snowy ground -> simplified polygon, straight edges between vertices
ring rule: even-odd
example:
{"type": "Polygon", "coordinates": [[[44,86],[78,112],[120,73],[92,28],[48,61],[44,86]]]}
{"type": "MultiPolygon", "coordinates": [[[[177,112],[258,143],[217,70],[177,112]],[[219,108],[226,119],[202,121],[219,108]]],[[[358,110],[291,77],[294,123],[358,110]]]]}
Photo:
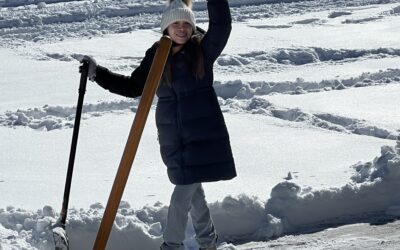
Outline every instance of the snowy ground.
{"type": "MultiPolygon", "coordinates": [[[[230,41],[215,65],[215,85],[229,130],[239,177],[231,181],[205,184],[206,193],[220,237],[222,249],[400,249],[398,236],[400,208],[400,145],[395,143],[400,131],[400,42],[400,1],[300,1],[230,0],[234,22],[230,41]]],[[[48,226],[57,219],[61,203],[79,84],[78,61],[84,53],[93,55],[99,63],[117,72],[128,74],[138,65],[146,49],[159,38],[159,17],[165,1],[123,0],[119,1],[13,0],[0,0],[0,90],[2,95],[0,102],[0,249],[53,249],[48,226]]],[[[86,94],[71,194],[68,228],[72,249],[91,249],[138,102],[113,95],[89,82],[86,94]]],[[[108,245],[110,249],[158,249],[165,220],[168,202],[172,188],[159,155],[153,111],[151,111],[117,217],[116,224],[108,245]]],[[[207,13],[204,1],[194,1],[194,7],[200,27],[207,28],[207,13]]],[[[187,249],[196,249],[192,228],[188,227],[187,249]]]]}

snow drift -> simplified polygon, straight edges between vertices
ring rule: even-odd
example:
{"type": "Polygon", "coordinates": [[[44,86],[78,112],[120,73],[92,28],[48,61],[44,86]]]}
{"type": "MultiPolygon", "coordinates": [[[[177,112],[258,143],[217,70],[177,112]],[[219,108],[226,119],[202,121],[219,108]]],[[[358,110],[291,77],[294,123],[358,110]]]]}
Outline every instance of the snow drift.
{"type": "MultiPolygon", "coordinates": [[[[257,197],[250,197],[245,194],[234,197],[228,196],[221,201],[209,204],[219,236],[221,242],[241,243],[252,241],[263,241],[286,234],[298,233],[305,229],[309,230],[313,228],[317,230],[333,224],[343,224],[361,221],[368,215],[369,219],[376,217],[394,218],[400,216],[400,196],[392,190],[400,190],[400,140],[395,147],[383,146],[381,150],[381,155],[369,162],[355,164],[351,167],[354,173],[348,184],[342,187],[317,190],[310,188],[302,188],[294,182],[289,180],[277,184],[271,191],[271,198],[264,203],[257,197]]],[[[136,210],[132,209],[127,202],[121,202],[108,245],[112,249],[158,249],[162,239],[162,232],[166,222],[167,206],[159,203],[136,210]]],[[[10,207],[0,210],[0,249],[52,249],[53,245],[52,238],[49,228],[58,218],[57,214],[52,207],[47,206],[37,211],[31,211],[10,207]]],[[[104,210],[104,206],[97,202],[88,209],[70,209],[67,229],[72,249],[90,249],[94,241],[104,210]]],[[[186,242],[188,249],[197,249],[193,229],[189,221],[187,232],[188,238],[186,242]]],[[[232,249],[232,245],[222,244],[221,249],[232,249]]]]}
{"type": "MultiPolygon", "coordinates": [[[[365,73],[357,77],[339,80],[324,80],[320,82],[309,82],[299,79],[293,82],[275,82],[255,81],[251,82],[239,80],[223,82],[216,81],[214,87],[223,111],[233,113],[242,112],[270,116],[279,119],[294,122],[300,122],[311,126],[343,133],[351,133],[376,137],[385,139],[396,140],[397,132],[383,127],[379,127],[367,121],[328,113],[308,113],[298,108],[285,108],[277,106],[264,99],[263,95],[270,95],[279,93],[296,95],[326,91],[339,91],[343,89],[392,84],[400,83],[400,69],[388,69],[375,73],[365,73]]],[[[55,129],[72,128],[75,114],[75,107],[45,105],[41,107],[36,107],[25,110],[21,109],[0,113],[0,126],[13,127],[23,126],[38,130],[50,131],[55,129]]],[[[110,101],[100,101],[96,103],[88,103],[83,106],[83,119],[101,116],[110,113],[125,113],[131,111],[135,112],[139,102],[139,98],[110,101]]]]}

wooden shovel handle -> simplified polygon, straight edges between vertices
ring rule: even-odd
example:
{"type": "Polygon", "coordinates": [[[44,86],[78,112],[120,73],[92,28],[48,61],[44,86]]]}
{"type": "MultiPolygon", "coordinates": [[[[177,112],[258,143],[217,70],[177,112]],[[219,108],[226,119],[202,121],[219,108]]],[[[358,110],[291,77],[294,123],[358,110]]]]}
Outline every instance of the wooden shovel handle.
{"type": "Polygon", "coordinates": [[[160,39],[160,44],[155,54],[144,88],[138,108],[133,122],[125,148],[122,157],[107,204],[93,248],[95,250],[104,250],[106,246],[112,227],[129,175],[138,147],[143,130],[157,89],[169,54],[172,43],[171,39],[165,36],[160,39]]]}

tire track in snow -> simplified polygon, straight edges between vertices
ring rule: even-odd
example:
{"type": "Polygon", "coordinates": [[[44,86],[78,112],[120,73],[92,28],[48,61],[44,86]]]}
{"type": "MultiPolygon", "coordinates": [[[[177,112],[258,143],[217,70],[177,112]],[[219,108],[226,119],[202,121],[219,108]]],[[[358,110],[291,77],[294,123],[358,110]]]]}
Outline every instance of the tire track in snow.
{"type": "MultiPolygon", "coordinates": [[[[398,132],[376,126],[370,122],[363,120],[326,113],[318,113],[314,114],[305,112],[298,108],[294,109],[279,107],[264,99],[263,96],[276,93],[295,94],[305,94],[319,91],[336,90],[340,90],[346,88],[346,86],[353,87],[370,86],[386,84],[395,81],[400,82],[400,70],[389,70],[373,74],[364,74],[358,77],[340,81],[325,81],[318,83],[312,83],[299,81],[295,82],[270,83],[264,82],[243,82],[239,80],[225,83],[216,82],[214,86],[219,99],[220,106],[224,112],[235,113],[243,112],[258,115],[265,115],[290,122],[294,122],[311,127],[315,127],[341,133],[356,134],[392,140],[396,140],[398,132]]],[[[31,108],[26,110],[8,111],[0,115],[0,125],[3,126],[13,128],[20,126],[38,130],[50,131],[55,129],[72,128],[75,114],[75,107],[47,106],[39,108],[31,108]]],[[[123,113],[136,111],[139,99],[132,100],[128,99],[126,100],[107,102],[101,102],[94,104],[85,104],[83,108],[83,119],[87,119],[112,113],[123,113]]]]}
{"type": "MultiPolygon", "coordinates": [[[[106,34],[125,33],[137,29],[151,29],[159,27],[160,14],[165,7],[165,2],[161,0],[157,1],[141,0],[119,1],[73,1],[51,0],[0,0],[0,39],[4,41],[0,44],[11,47],[16,46],[27,41],[37,42],[42,41],[57,41],[67,38],[98,36],[106,34]]],[[[235,22],[241,22],[251,19],[269,18],[284,15],[297,15],[302,13],[355,6],[362,6],[382,3],[378,0],[364,0],[348,1],[342,0],[321,4],[319,0],[309,0],[305,1],[293,0],[229,0],[232,11],[232,17],[235,22]]],[[[202,1],[194,1],[193,8],[199,23],[208,21],[206,2],[202,1]]],[[[298,24],[313,24],[321,20],[300,20],[298,24]]],[[[394,9],[391,13],[387,13],[382,15],[399,14],[394,9]]],[[[384,3],[393,3],[398,1],[388,0],[384,3]]],[[[339,13],[335,16],[343,15],[339,13]]]]}
{"type": "Polygon", "coordinates": [[[331,61],[336,62],[355,60],[362,58],[374,57],[374,59],[387,57],[391,56],[396,57],[400,56],[400,49],[392,48],[364,49],[338,49],[314,47],[307,48],[282,48],[271,51],[253,51],[236,55],[231,55],[224,54],[216,60],[220,66],[241,64],[242,65],[246,65],[254,61],[266,61],[279,64],[304,65],[307,64],[321,62],[327,62],[331,61]]]}
{"type": "Polygon", "coordinates": [[[214,85],[217,95],[223,99],[233,98],[240,99],[249,99],[255,96],[274,94],[278,93],[285,94],[304,94],[316,92],[327,91],[341,90],[349,88],[355,88],[390,84],[391,83],[395,84],[400,83],[400,69],[386,69],[388,70],[371,73],[370,72],[364,73],[357,77],[353,77],[346,79],[323,80],[319,82],[311,81],[304,81],[303,79],[299,78],[294,81],[275,82],[259,81],[248,82],[240,80],[230,81],[223,83],[216,81],[214,85]]]}
{"type": "Polygon", "coordinates": [[[220,105],[225,112],[231,112],[235,110],[238,112],[244,112],[253,114],[264,115],[291,122],[301,123],[305,125],[342,133],[363,135],[375,137],[383,139],[396,140],[398,132],[376,126],[365,120],[356,119],[327,113],[320,113],[314,114],[305,112],[300,109],[296,108],[293,109],[278,107],[262,97],[254,97],[247,100],[228,99],[226,100],[220,100],[220,105]]]}
{"type": "Polygon", "coordinates": [[[249,73],[269,72],[283,69],[290,66],[297,66],[315,64],[342,64],[354,62],[362,60],[372,59],[395,58],[400,57],[400,49],[390,48],[366,49],[337,49],[314,47],[307,47],[303,48],[281,48],[270,51],[264,51],[258,50],[245,53],[235,54],[222,54],[217,60],[216,69],[226,72],[237,72],[237,71],[249,73]]]}
{"type": "Polygon", "coordinates": [[[349,117],[345,117],[327,113],[318,113],[316,114],[308,113],[297,108],[293,109],[278,107],[266,100],[262,96],[273,94],[304,94],[325,91],[338,91],[349,88],[353,88],[384,85],[391,83],[396,84],[400,83],[400,69],[388,69],[388,70],[375,73],[364,73],[358,77],[340,80],[324,80],[320,82],[306,82],[299,78],[296,82],[280,82],[276,83],[262,82],[246,82],[239,80],[223,83],[217,82],[214,86],[219,97],[220,105],[225,112],[243,112],[274,117],[282,120],[304,124],[314,127],[344,133],[350,133],[375,137],[385,139],[396,140],[398,132],[376,126],[370,122],[349,117]]]}
{"type": "MultiPolygon", "coordinates": [[[[257,50],[238,54],[222,54],[217,60],[215,66],[216,70],[226,73],[233,72],[255,73],[280,71],[284,70],[288,67],[293,67],[305,65],[338,64],[342,64],[371,59],[377,60],[387,58],[396,58],[400,57],[400,49],[392,48],[364,49],[338,49],[313,47],[303,48],[281,48],[270,51],[257,50]]],[[[52,52],[38,51],[38,54],[33,56],[35,60],[48,61],[52,60],[63,61],[72,61],[81,59],[84,55],[73,53],[74,54],[52,52]]],[[[108,60],[118,61],[118,69],[128,69],[133,70],[132,65],[139,65],[142,57],[115,57],[108,60]]],[[[348,87],[349,83],[343,85],[348,87]]]]}

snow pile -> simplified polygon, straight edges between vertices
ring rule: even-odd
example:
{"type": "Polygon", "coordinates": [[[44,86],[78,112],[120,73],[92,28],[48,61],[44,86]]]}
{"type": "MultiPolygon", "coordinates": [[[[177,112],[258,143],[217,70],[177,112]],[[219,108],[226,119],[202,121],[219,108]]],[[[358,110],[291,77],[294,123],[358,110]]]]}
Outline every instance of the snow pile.
{"type": "Polygon", "coordinates": [[[264,95],[280,93],[285,94],[303,94],[313,92],[317,92],[335,90],[341,90],[345,88],[356,87],[354,88],[388,84],[400,82],[400,69],[389,69],[370,74],[370,72],[364,73],[357,77],[353,77],[346,79],[323,80],[319,82],[311,81],[306,81],[301,78],[297,78],[296,81],[273,82],[261,81],[245,81],[239,80],[223,82],[215,81],[214,87],[218,96],[224,99],[232,98],[243,99],[248,99],[257,95],[264,95]]]}
{"type": "Polygon", "coordinates": [[[340,65],[346,63],[350,63],[358,61],[372,59],[395,58],[400,56],[400,50],[392,48],[364,49],[338,49],[315,47],[295,47],[291,48],[282,48],[265,51],[254,51],[236,54],[224,54],[217,59],[216,69],[226,72],[236,72],[238,71],[248,73],[273,72],[280,72],[284,70],[289,70],[293,67],[305,65],[306,66],[312,66],[309,64],[319,64],[340,65]]]}
{"type": "Polygon", "coordinates": [[[341,16],[350,15],[353,13],[346,11],[334,11],[328,15],[328,18],[336,18],[341,16]]]}
{"type": "Polygon", "coordinates": [[[370,17],[358,19],[347,19],[344,21],[342,22],[345,24],[358,24],[370,22],[379,20],[383,18],[383,16],[378,16],[374,17],[370,17]]]}
{"type": "MultiPolygon", "coordinates": [[[[156,204],[152,207],[145,207],[142,209],[134,211],[127,202],[122,201],[117,214],[112,232],[109,239],[108,246],[112,249],[133,249],[132,246],[136,249],[158,249],[162,241],[162,225],[165,225],[167,208],[161,204],[156,204]]],[[[91,249],[97,233],[102,217],[105,208],[100,204],[94,204],[87,210],[72,210],[69,215],[70,218],[68,224],[67,232],[72,249],[91,249]]]]}
{"type": "MultiPolygon", "coordinates": [[[[252,97],[248,99],[219,99],[220,104],[223,111],[233,113],[242,112],[269,116],[288,121],[300,123],[315,127],[343,133],[351,133],[370,136],[385,139],[396,140],[397,136],[397,132],[371,124],[367,121],[326,113],[311,114],[296,108],[291,109],[279,107],[271,103],[267,100],[261,97],[252,97]]],[[[25,110],[8,111],[0,115],[0,125],[12,128],[21,126],[43,131],[50,131],[56,129],[71,128],[74,126],[74,122],[76,107],[46,106],[40,108],[33,108],[25,110]]],[[[83,108],[83,119],[102,116],[109,113],[122,114],[137,110],[138,100],[119,100],[121,101],[101,102],[94,104],[85,104],[83,108]]]]}
{"type": "MultiPolygon", "coordinates": [[[[400,141],[395,147],[383,146],[381,150],[381,155],[370,162],[355,164],[352,168],[356,171],[348,184],[340,188],[317,190],[310,188],[302,188],[294,182],[286,181],[278,184],[271,190],[271,197],[265,204],[256,197],[250,197],[244,194],[237,197],[228,196],[221,201],[209,204],[219,236],[220,241],[235,243],[266,240],[290,233],[298,233],[306,229],[319,228],[333,224],[344,224],[359,221],[367,216],[392,218],[400,215],[400,197],[396,191],[400,189],[400,141]]],[[[152,206],[146,206],[141,209],[133,210],[127,202],[121,202],[108,245],[112,249],[157,249],[162,241],[162,232],[166,222],[167,207],[158,202],[152,206]]],[[[53,247],[52,236],[49,227],[56,221],[57,215],[51,207],[45,205],[44,209],[35,212],[9,207],[0,210],[0,243],[3,249],[49,249],[53,247]]],[[[69,210],[67,231],[72,249],[91,249],[105,208],[100,203],[92,205],[88,210],[74,208],[69,210]]],[[[185,243],[188,249],[196,249],[196,243],[194,239],[194,232],[189,221],[187,232],[188,237],[185,243]]],[[[223,244],[221,249],[236,249],[231,244],[223,244]]]]}
{"type": "Polygon", "coordinates": [[[17,209],[11,206],[10,206],[5,209],[0,209],[0,249],[10,249],[14,250],[21,249],[49,249],[54,248],[53,237],[48,228],[51,224],[55,222],[55,215],[54,211],[51,207],[45,206],[43,209],[36,212],[28,211],[21,209],[17,209]]]}
{"type": "Polygon", "coordinates": [[[381,128],[366,121],[332,114],[324,113],[313,114],[305,112],[297,108],[292,108],[294,109],[278,107],[262,97],[254,97],[252,98],[243,100],[231,99],[225,100],[219,99],[221,106],[224,111],[232,112],[235,111],[269,116],[288,121],[301,123],[320,128],[345,133],[351,133],[376,137],[379,138],[395,140],[397,139],[397,131],[391,131],[385,128],[381,128]]]}
{"type": "Polygon", "coordinates": [[[237,197],[233,197],[229,196],[224,198],[222,202],[218,202],[211,204],[210,208],[217,231],[219,235],[219,240],[224,241],[238,243],[252,241],[264,240],[279,236],[283,233],[283,227],[280,219],[266,213],[263,203],[256,197],[250,197],[244,194],[237,197]]]}
{"type": "Polygon", "coordinates": [[[400,197],[395,190],[399,190],[400,186],[400,142],[398,141],[396,147],[383,146],[381,150],[381,156],[374,159],[373,161],[365,163],[358,163],[352,166],[356,172],[353,176],[351,182],[340,188],[322,190],[302,189],[294,183],[290,182],[284,182],[279,184],[274,187],[271,193],[271,197],[267,202],[265,208],[266,212],[281,219],[284,225],[284,232],[297,232],[302,228],[324,224],[347,223],[350,221],[360,219],[367,214],[386,214],[389,216],[399,216],[400,197]]]}
{"type": "MultiPolygon", "coordinates": [[[[40,108],[33,108],[25,110],[8,111],[3,114],[0,114],[0,125],[9,127],[24,126],[36,129],[50,131],[55,129],[68,128],[73,127],[76,110],[76,107],[50,106],[46,105],[40,108]]],[[[83,114],[83,120],[92,117],[100,116],[105,113],[115,113],[129,110],[136,111],[139,100],[132,100],[128,99],[124,100],[105,102],[99,102],[95,104],[84,104],[82,112],[83,114]]]]}
{"type": "MultiPolygon", "coordinates": [[[[377,126],[365,120],[363,120],[326,113],[308,113],[297,108],[287,108],[279,107],[266,100],[263,96],[279,93],[288,94],[304,94],[312,92],[339,90],[354,87],[362,87],[376,85],[383,85],[400,82],[400,69],[389,69],[375,73],[365,73],[358,77],[347,79],[316,82],[308,82],[299,78],[294,82],[276,82],[278,83],[260,81],[248,82],[240,80],[224,82],[215,82],[214,87],[218,96],[221,107],[223,111],[233,113],[242,112],[269,116],[288,121],[300,123],[306,125],[339,132],[371,136],[379,138],[395,140],[397,136],[397,132],[386,128],[377,126]]],[[[19,109],[15,111],[7,111],[0,115],[0,126],[4,126],[14,128],[20,126],[27,127],[38,130],[50,131],[56,129],[73,128],[76,107],[50,106],[46,105],[39,108],[30,108],[26,110],[19,109]]],[[[83,119],[87,119],[100,116],[111,113],[120,114],[136,110],[140,99],[136,98],[105,102],[101,101],[93,104],[85,104],[83,108],[83,119]]]]}

